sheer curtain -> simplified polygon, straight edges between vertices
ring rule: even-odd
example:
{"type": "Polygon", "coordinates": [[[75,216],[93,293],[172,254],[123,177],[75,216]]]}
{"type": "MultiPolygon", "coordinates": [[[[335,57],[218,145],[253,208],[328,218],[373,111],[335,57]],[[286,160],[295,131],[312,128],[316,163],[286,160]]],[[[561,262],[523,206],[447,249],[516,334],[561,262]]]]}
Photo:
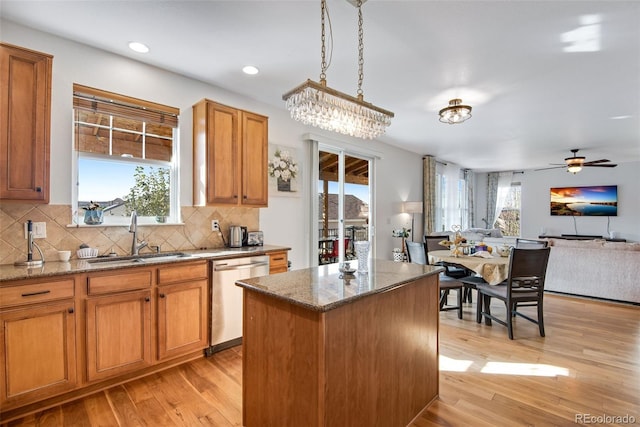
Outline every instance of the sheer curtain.
{"type": "Polygon", "coordinates": [[[438,201],[440,207],[441,217],[436,220],[438,231],[442,230],[447,232],[452,230],[452,226],[457,225],[464,228],[467,224],[463,224],[463,213],[466,203],[464,183],[461,177],[461,170],[458,165],[450,163],[438,163],[436,167],[438,176],[440,179],[439,185],[441,194],[438,201]]]}
{"type": "Polygon", "coordinates": [[[493,228],[503,208],[512,183],[513,172],[493,172],[488,174],[487,207],[487,218],[489,221],[486,228],[493,228]]]}

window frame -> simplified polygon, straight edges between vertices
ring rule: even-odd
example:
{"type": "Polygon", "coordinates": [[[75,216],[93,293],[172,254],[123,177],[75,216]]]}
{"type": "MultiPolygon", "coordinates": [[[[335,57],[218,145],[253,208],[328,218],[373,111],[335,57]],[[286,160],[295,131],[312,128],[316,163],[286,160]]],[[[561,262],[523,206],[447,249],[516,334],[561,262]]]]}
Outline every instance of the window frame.
{"type": "MultiPolygon", "coordinates": [[[[73,88],[74,104],[72,110],[72,177],[73,181],[72,190],[72,227],[95,227],[97,226],[84,224],[84,211],[79,204],[80,176],[80,159],[86,159],[159,168],[169,168],[170,211],[165,223],[159,223],[153,216],[138,216],[138,225],[172,225],[181,224],[180,199],[179,164],[179,109],[81,85],[74,83],[73,88]],[[126,109],[139,109],[139,116],[128,118],[132,120],[140,120],[142,124],[144,133],[146,129],[145,118],[150,116],[167,118],[166,126],[172,128],[171,143],[172,147],[170,160],[149,159],[136,157],[117,157],[111,154],[93,153],[79,150],[76,129],[76,100],[80,96],[80,102],[93,97],[99,102],[113,101],[115,103],[106,107],[118,109],[120,105],[126,109]]],[[[131,219],[127,216],[117,216],[105,215],[101,227],[118,226],[128,226],[131,219]]],[[[109,123],[109,127],[113,128],[112,114],[109,123]]],[[[139,131],[128,131],[134,135],[139,131]]],[[[110,131],[110,153],[112,144],[110,131]]],[[[155,134],[149,133],[154,138],[155,134]]],[[[145,155],[143,147],[142,152],[145,155]]]]}

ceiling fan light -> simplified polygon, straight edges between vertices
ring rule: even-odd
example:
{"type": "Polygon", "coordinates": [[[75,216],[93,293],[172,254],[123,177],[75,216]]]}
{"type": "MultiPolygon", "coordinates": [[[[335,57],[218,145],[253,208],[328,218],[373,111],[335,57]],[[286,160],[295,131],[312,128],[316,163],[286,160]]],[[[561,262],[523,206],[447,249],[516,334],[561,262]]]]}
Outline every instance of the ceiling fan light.
{"type": "Polygon", "coordinates": [[[578,163],[570,163],[567,168],[567,171],[571,173],[575,174],[581,171],[582,169],[582,162],[578,163]]]}
{"type": "Polygon", "coordinates": [[[466,105],[462,105],[462,99],[453,99],[449,101],[449,106],[445,107],[439,111],[439,121],[444,123],[451,124],[456,124],[461,123],[467,120],[472,117],[471,113],[472,107],[466,105]]]}

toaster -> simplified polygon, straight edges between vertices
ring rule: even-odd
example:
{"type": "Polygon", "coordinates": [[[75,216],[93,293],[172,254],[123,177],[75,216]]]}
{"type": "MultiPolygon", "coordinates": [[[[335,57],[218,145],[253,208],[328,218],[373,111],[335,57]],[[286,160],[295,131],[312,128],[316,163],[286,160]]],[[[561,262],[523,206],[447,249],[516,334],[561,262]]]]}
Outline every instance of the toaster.
{"type": "Polygon", "coordinates": [[[248,231],[247,242],[247,246],[262,246],[263,244],[263,232],[261,231],[250,231],[249,233],[248,231]]]}

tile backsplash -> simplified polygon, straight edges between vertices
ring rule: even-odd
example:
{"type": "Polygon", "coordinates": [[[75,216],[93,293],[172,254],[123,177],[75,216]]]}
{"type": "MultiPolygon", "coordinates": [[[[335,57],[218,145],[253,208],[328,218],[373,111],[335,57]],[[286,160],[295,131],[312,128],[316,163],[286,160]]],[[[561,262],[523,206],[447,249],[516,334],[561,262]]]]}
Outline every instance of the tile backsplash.
{"type": "MultiPolygon", "coordinates": [[[[104,227],[100,226],[84,227],[67,227],[71,222],[72,209],[70,205],[4,204],[0,208],[0,264],[12,264],[26,259],[27,243],[24,237],[24,224],[29,220],[36,222],[46,222],[46,238],[35,240],[43,252],[46,260],[57,261],[56,252],[60,250],[72,250],[72,259],[76,257],[76,251],[83,242],[98,249],[100,254],[105,254],[112,250],[119,255],[126,255],[130,252],[132,236],[128,231],[128,227],[104,227]]],[[[222,230],[227,234],[229,225],[245,225],[250,230],[259,230],[259,210],[255,208],[225,207],[181,207],[183,225],[165,225],[151,226],[143,225],[138,227],[138,239],[147,241],[149,245],[160,245],[163,252],[207,248],[221,248],[225,246],[219,232],[211,232],[211,220],[218,219],[222,230]]],[[[141,253],[148,252],[150,248],[144,248],[141,253]]]]}

